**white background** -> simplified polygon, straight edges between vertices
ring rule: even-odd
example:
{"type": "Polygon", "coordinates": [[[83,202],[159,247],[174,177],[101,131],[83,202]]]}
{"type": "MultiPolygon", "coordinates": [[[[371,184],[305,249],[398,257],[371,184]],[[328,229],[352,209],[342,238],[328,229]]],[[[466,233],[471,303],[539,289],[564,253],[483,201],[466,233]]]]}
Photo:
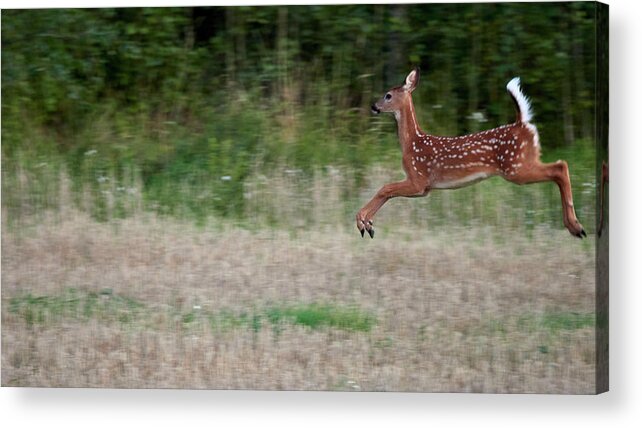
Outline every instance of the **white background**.
{"type": "MultiPolygon", "coordinates": [[[[545,427],[568,426],[593,427],[642,426],[641,366],[642,292],[640,250],[641,226],[637,225],[642,166],[641,66],[642,42],[641,2],[633,0],[610,0],[610,17],[610,260],[610,392],[597,396],[357,393],[206,391],[53,389],[0,388],[0,422],[7,426],[73,427],[78,426],[106,427],[121,426],[190,427],[201,425],[238,426],[256,425],[269,426],[382,426],[391,427],[413,425],[444,427],[545,427]]],[[[172,0],[168,1],[148,0],[74,0],[37,1],[27,0],[0,0],[1,8],[103,6],[212,5],[213,1],[172,0]]],[[[244,4],[265,4],[270,2],[252,1],[244,4]]]]}

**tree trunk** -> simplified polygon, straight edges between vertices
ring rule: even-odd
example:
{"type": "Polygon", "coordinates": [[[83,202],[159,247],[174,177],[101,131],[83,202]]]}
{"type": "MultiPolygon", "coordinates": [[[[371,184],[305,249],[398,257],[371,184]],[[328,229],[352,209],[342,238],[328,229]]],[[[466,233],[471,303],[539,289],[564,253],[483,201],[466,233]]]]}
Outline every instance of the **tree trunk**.
{"type": "MultiPolygon", "coordinates": [[[[234,86],[236,67],[235,65],[236,59],[234,41],[233,37],[227,37],[226,42],[225,58],[226,64],[226,70],[227,84],[230,89],[234,86]]],[[[235,26],[235,13],[233,7],[225,7],[225,15],[226,31],[228,35],[232,34],[235,26]]]]}
{"type": "Polygon", "coordinates": [[[278,11],[277,24],[276,44],[277,48],[277,68],[279,87],[279,92],[283,100],[288,98],[287,91],[289,78],[288,77],[288,48],[287,44],[288,30],[288,11],[287,7],[279,7],[278,11]]]}

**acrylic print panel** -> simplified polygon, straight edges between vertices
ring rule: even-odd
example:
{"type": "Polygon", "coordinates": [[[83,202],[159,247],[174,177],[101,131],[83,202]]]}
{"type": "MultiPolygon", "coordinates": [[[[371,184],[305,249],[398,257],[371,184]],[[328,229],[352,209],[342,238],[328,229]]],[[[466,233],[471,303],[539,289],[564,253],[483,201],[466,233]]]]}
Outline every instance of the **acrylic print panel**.
{"type": "Polygon", "coordinates": [[[23,10],[2,10],[2,386],[594,394],[608,389],[608,8],[600,3],[439,4],[23,10]]]}

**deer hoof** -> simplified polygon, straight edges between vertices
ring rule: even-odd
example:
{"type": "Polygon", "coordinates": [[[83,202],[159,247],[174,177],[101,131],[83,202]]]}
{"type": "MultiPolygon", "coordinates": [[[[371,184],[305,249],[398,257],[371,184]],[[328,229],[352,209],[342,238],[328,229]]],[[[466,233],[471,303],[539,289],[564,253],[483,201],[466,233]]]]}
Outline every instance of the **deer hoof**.
{"type": "Polygon", "coordinates": [[[374,238],[375,231],[374,228],[370,228],[369,230],[368,228],[368,232],[372,240],[373,237],[374,238]]]}
{"type": "Polygon", "coordinates": [[[364,227],[364,229],[360,229],[360,231],[362,238],[364,237],[365,229],[364,227]]]}
{"type": "Polygon", "coordinates": [[[582,236],[587,237],[587,235],[584,229],[582,229],[580,233],[582,236]]]}

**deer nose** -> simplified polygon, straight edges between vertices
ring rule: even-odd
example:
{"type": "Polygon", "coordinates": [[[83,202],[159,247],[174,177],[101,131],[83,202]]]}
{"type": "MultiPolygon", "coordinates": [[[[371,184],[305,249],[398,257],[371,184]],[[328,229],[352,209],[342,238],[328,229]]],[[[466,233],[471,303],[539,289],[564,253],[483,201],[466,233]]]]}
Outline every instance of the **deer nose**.
{"type": "Polygon", "coordinates": [[[371,109],[372,113],[377,114],[379,114],[381,111],[377,106],[373,104],[371,107],[371,109]]]}

